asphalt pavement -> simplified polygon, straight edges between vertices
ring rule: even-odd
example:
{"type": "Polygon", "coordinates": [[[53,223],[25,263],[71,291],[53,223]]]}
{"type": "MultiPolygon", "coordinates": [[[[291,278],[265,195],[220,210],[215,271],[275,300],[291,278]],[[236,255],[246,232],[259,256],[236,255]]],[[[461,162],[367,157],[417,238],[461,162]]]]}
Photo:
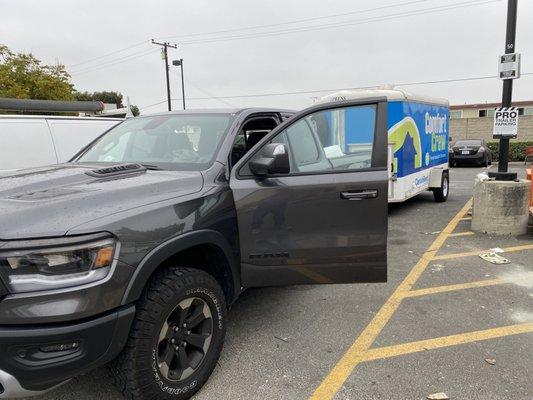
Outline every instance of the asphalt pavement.
{"type": "MultiPolygon", "coordinates": [[[[471,233],[468,213],[474,177],[485,168],[452,168],[450,199],[445,203],[434,203],[432,193],[424,193],[402,204],[391,205],[389,212],[389,278],[387,284],[332,285],[253,289],[244,293],[230,312],[226,342],[219,364],[207,384],[193,399],[200,400],[241,399],[426,399],[428,395],[443,392],[451,399],[533,400],[533,232],[523,237],[495,237],[471,233]],[[494,265],[477,257],[480,250],[501,247],[511,264],[494,265]]],[[[122,396],[112,385],[104,368],[73,380],[38,399],[120,400],[122,396]]],[[[512,164],[512,168],[524,176],[524,165],[512,164]]]]}

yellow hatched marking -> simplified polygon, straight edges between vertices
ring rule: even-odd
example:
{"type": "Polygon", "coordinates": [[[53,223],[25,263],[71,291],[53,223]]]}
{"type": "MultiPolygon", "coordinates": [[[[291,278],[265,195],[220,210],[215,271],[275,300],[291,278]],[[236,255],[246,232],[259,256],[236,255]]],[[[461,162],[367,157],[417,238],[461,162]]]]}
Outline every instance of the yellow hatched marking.
{"type": "Polygon", "coordinates": [[[471,231],[465,231],[467,232],[463,232],[453,233],[448,236],[450,237],[455,237],[466,236],[475,235],[475,232],[471,231]]]}
{"type": "Polygon", "coordinates": [[[434,257],[436,252],[441,248],[449,234],[451,234],[458,224],[460,220],[470,208],[472,204],[472,199],[470,199],[448,224],[422,256],[407,276],[400,284],[359,336],[333,368],[310,397],[310,400],[323,400],[332,399],[342,386],[357,365],[364,360],[365,352],[368,350],[396,310],[405,296],[406,292],[409,292],[434,257]]]}
{"type": "Polygon", "coordinates": [[[501,279],[492,279],[488,280],[484,280],[465,283],[460,284],[448,285],[426,288],[415,290],[410,291],[405,294],[405,297],[413,297],[422,296],[453,291],[497,285],[509,283],[501,279]]]}
{"type": "Polygon", "coordinates": [[[360,360],[361,362],[381,359],[403,355],[429,350],[452,346],[474,342],[533,332],[533,323],[527,323],[471,332],[425,340],[384,347],[367,350],[360,360]]]}
{"type": "MultiPolygon", "coordinates": [[[[442,260],[460,258],[473,256],[477,256],[481,253],[491,251],[488,249],[483,250],[479,250],[467,252],[457,253],[438,255],[434,256],[433,260],[442,260]]],[[[533,243],[528,245],[516,246],[504,248],[503,249],[504,252],[515,252],[533,249],[533,243]]]]}

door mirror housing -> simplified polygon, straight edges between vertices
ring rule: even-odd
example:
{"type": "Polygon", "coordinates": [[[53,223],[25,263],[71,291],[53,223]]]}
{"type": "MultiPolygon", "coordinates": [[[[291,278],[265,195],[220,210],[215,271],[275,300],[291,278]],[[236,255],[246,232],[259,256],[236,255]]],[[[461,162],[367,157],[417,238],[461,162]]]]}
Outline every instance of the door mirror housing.
{"type": "Polygon", "coordinates": [[[287,146],[280,143],[272,143],[264,146],[259,152],[257,156],[252,159],[249,163],[250,170],[254,175],[263,177],[268,175],[277,174],[286,174],[290,172],[290,166],[287,146]]]}

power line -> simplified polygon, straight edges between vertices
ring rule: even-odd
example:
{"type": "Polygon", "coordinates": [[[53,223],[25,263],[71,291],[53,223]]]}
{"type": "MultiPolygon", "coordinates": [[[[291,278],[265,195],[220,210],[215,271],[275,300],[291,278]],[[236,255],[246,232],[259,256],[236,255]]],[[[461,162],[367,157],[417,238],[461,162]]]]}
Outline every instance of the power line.
{"type": "Polygon", "coordinates": [[[70,73],[71,75],[76,76],[95,71],[108,68],[124,62],[130,61],[134,59],[142,57],[159,52],[159,50],[149,49],[150,50],[145,50],[122,57],[96,66],[90,67],[76,71],[70,73]]]}
{"type": "MultiPolygon", "coordinates": [[[[413,0],[411,1],[403,2],[392,4],[385,6],[371,8],[343,13],[327,15],[270,24],[251,26],[243,28],[238,28],[215,31],[177,36],[167,36],[170,37],[178,37],[183,38],[199,36],[205,36],[222,33],[226,33],[244,31],[254,29],[261,29],[279,26],[290,25],[324,19],[328,19],[357,14],[361,14],[384,9],[396,8],[414,4],[422,3],[436,0],[413,0]]],[[[68,66],[69,68],[86,64],[112,56],[144,44],[149,44],[148,39],[123,48],[77,63],[68,66]]],[[[241,37],[215,38],[207,38],[202,41],[188,41],[186,44],[203,43],[207,40],[214,40],[219,41],[244,39],[258,37],[264,37],[261,35],[279,35],[283,32],[269,32],[257,33],[257,32],[241,37]]],[[[320,29],[326,29],[344,26],[345,22],[341,25],[337,26],[328,26],[320,27],[320,29]]],[[[301,31],[314,30],[309,27],[300,27],[301,31]]],[[[298,32],[295,27],[285,33],[293,33],[292,31],[298,32]]],[[[374,19],[378,18],[376,22],[381,20],[382,17],[374,17],[374,19]]],[[[109,60],[105,63],[111,63],[117,60],[109,60]]],[[[384,19],[390,19],[391,16],[385,16],[384,19]]],[[[373,22],[375,21],[369,20],[367,22],[373,22]]],[[[492,0],[496,2],[501,0],[492,0]]],[[[364,21],[356,21],[360,23],[364,21]]],[[[93,67],[101,67],[99,65],[93,67]]]]}
{"type": "Polygon", "coordinates": [[[361,14],[384,9],[396,8],[403,6],[431,1],[437,1],[435,0],[413,0],[415,1],[410,1],[392,4],[389,5],[354,11],[336,14],[327,15],[294,20],[277,23],[250,26],[241,28],[237,28],[214,31],[199,33],[195,33],[183,35],[166,36],[158,37],[158,39],[176,39],[180,40],[188,37],[201,36],[205,36],[217,34],[251,30],[254,29],[261,29],[279,26],[296,24],[304,22],[308,22],[317,20],[334,18],[357,14],[361,14]]]}
{"type": "Polygon", "coordinates": [[[465,2],[457,3],[450,5],[440,6],[382,16],[372,17],[357,20],[308,26],[306,27],[300,27],[281,30],[258,33],[253,33],[242,35],[225,36],[221,37],[181,41],[180,44],[186,45],[210,43],[225,41],[259,38],[265,37],[285,35],[286,34],[313,31],[351,26],[396,19],[408,17],[416,15],[420,15],[451,10],[499,2],[502,0],[475,0],[465,2]]]}
{"type": "MultiPolygon", "coordinates": [[[[231,36],[183,41],[182,44],[188,45],[248,39],[276,36],[294,33],[337,28],[396,19],[425,14],[481,5],[498,2],[502,0],[472,0],[469,1],[447,5],[387,15],[337,23],[332,23],[303,27],[293,28],[282,30],[231,36]]],[[[99,70],[108,66],[113,66],[119,63],[150,54],[144,50],[140,52],[133,53],[117,59],[112,59],[107,61],[100,65],[86,67],[71,73],[77,75],[95,70],[99,70]]],[[[408,2],[391,5],[391,7],[397,7],[403,5],[424,2],[433,0],[417,0],[408,2]]],[[[97,58],[102,58],[139,45],[147,42],[143,42],[137,44],[97,58]]],[[[360,13],[371,10],[386,8],[387,7],[375,7],[377,8],[351,12],[344,14],[360,13]]],[[[334,17],[332,16],[308,18],[310,20],[334,17]]],[[[270,25],[277,25],[288,24],[288,22],[270,25]]],[[[200,35],[198,34],[191,34],[189,36],[200,35]]],[[[343,14],[335,14],[338,16],[343,14]]]]}
{"type": "Polygon", "coordinates": [[[218,96],[216,96],[209,92],[204,89],[201,88],[197,85],[193,83],[189,80],[186,80],[187,84],[192,86],[199,91],[200,91],[207,95],[210,99],[217,100],[222,103],[232,108],[236,108],[236,105],[233,104],[223,99],[218,96]]]}
{"type": "MultiPolygon", "coordinates": [[[[257,94],[237,95],[222,96],[200,97],[189,97],[188,100],[210,100],[214,99],[218,100],[223,99],[249,98],[266,97],[281,96],[303,94],[309,94],[329,92],[335,92],[343,90],[375,89],[382,85],[373,85],[370,86],[334,88],[313,90],[301,91],[281,92],[257,94]]],[[[445,83],[451,83],[468,81],[472,81],[492,79],[496,79],[499,77],[495,75],[491,75],[489,76],[470,77],[460,78],[411,82],[405,82],[393,85],[396,87],[403,86],[411,86],[445,83]]],[[[165,100],[139,108],[143,109],[149,108],[163,103],[167,100],[165,100]]],[[[521,76],[526,76],[533,75],[533,71],[526,73],[522,73],[521,76]]]]}
{"type": "Polygon", "coordinates": [[[124,48],[119,49],[112,52],[107,53],[84,61],[69,65],[70,68],[74,67],[88,63],[90,63],[96,60],[99,60],[106,57],[137,47],[143,44],[147,44],[150,42],[147,40],[142,40],[144,41],[133,44],[124,48]]]}

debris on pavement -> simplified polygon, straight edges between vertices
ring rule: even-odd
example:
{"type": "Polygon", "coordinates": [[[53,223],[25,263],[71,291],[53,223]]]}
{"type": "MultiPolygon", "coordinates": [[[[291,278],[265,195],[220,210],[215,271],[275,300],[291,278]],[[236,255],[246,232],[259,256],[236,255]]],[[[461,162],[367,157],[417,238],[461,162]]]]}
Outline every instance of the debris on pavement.
{"type": "Polygon", "coordinates": [[[491,263],[496,264],[509,264],[511,260],[505,259],[507,258],[501,256],[495,252],[491,251],[487,252],[483,252],[479,254],[479,257],[491,263]]]}
{"type": "Polygon", "coordinates": [[[485,358],[485,362],[486,362],[491,365],[495,365],[496,364],[496,360],[491,358],[485,358]]]}
{"type": "Polygon", "coordinates": [[[496,253],[503,253],[504,251],[504,250],[498,247],[493,248],[489,249],[489,251],[496,253]]]}
{"type": "Polygon", "coordinates": [[[279,340],[287,343],[288,342],[289,342],[290,337],[282,337],[274,335],[274,339],[275,338],[279,340]]]}
{"type": "Polygon", "coordinates": [[[428,395],[427,398],[429,400],[449,400],[449,397],[443,392],[438,392],[440,393],[436,393],[428,395]]]}
{"type": "Polygon", "coordinates": [[[431,267],[431,271],[434,272],[438,272],[442,271],[445,267],[444,265],[440,264],[435,264],[431,267]]]}

